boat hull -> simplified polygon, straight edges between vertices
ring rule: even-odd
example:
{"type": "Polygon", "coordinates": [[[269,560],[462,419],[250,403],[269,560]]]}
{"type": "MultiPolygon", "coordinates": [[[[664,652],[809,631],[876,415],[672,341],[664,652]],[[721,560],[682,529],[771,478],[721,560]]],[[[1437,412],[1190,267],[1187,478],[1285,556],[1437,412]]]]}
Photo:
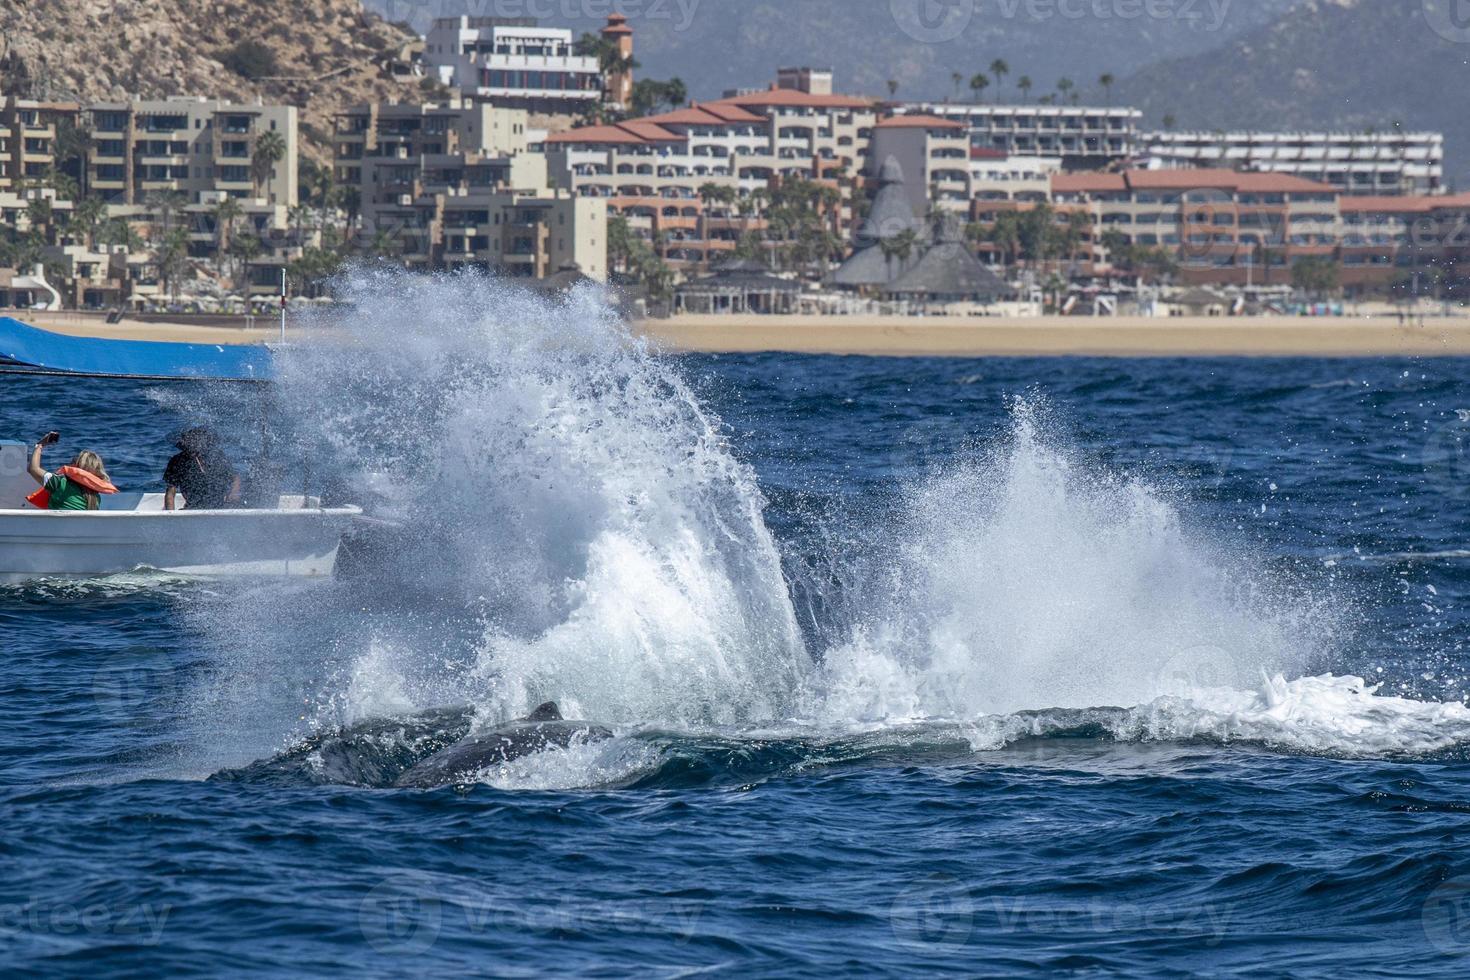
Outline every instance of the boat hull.
{"type": "Polygon", "coordinates": [[[357,508],[329,509],[185,511],[78,511],[0,510],[0,581],[12,583],[47,577],[97,577],[146,570],[205,577],[331,577],[342,536],[360,512],[357,508]]]}

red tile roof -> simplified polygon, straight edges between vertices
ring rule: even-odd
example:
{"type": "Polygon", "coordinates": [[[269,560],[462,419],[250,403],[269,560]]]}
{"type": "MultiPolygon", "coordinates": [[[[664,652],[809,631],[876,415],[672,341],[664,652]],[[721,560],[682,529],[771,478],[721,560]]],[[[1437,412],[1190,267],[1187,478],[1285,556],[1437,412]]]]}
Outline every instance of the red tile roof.
{"type": "Polygon", "coordinates": [[[1213,189],[1267,193],[1336,193],[1336,187],[1285,174],[1244,172],[1225,169],[1203,169],[1131,170],[1125,172],[1127,183],[1133,189],[1186,190],[1213,189]]]}
{"type": "Polygon", "coordinates": [[[696,102],[687,108],[683,108],[634,121],[652,123],[662,126],[673,125],[705,125],[719,126],[734,122],[766,122],[767,118],[749,112],[738,107],[696,102]]]}
{"type": "Polygon", "coordinates": [[[591,143],[614,144],[642,144],[648,142],[645,138],[625,129],[620,125],[599,125],[582,127],[548,136],[546,143],[591,143]]]}
{"type": "Polygon", "coordinates": [[[1427,213],[1435,208],[1434,198],[1418,196],[1344,196],[1339,199],[1339,208],[1342,213],[1376,212],[1383,213],[1427,213]]]}
{"type": "Polygon", "coordinates": [[[912,114],[891,116],[876,123],[875,128],[910,128],[943,129],[963,131],[968,128],[963,124],[931,115],[912,114]]]}
{"type": "Polygon", "coordinates": [[[1098,193],[1124,191],[1128,188],[1123,175],[1114,173],[1093,172],[1066,174],[1054,174],[1051,179],[1052,193],[1098,193]]]}

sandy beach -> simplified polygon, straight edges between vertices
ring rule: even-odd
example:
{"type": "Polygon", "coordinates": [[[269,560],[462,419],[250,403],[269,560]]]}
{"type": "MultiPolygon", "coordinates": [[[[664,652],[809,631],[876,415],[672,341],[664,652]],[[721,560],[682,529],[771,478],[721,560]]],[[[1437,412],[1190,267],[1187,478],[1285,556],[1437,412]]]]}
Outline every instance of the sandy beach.
{"type": "Polygon", "coordinates": [[[1030,319],[910,317],[881,318],[790,316],[748,317],[685,316],[640,324],[643,334],[673,349],[708,352],[786,352],[902,356],[1470,356],[1470,317],[1426,319],[1423,327],[1399,324],[1396,318],[1305,318],[1285,317],[1229,318],[1047,317],[1030,319]]]}
{"type": "MultiPolygon", "coordinates": [[[[682,316],[670,319],[640,321],[633,330],[669,350],[720,353],[779,352],[890,356],[1387,356],[1470,356],[1470,316],[1426,319],[1422,327],[1390,317],[1297,318],[1291,317],[1229,318],[1046,317],[1025,319],[952,317],[682,316]]],[[[128,319],[109,325],[101,315],[77,313],[27,313],[24,321],[65,334],[120,339],[217,344],[252,344],[273,341],[279,336],[276,323],[268,318],[257,318],[252,326],[162,322],[128,319]]]]}

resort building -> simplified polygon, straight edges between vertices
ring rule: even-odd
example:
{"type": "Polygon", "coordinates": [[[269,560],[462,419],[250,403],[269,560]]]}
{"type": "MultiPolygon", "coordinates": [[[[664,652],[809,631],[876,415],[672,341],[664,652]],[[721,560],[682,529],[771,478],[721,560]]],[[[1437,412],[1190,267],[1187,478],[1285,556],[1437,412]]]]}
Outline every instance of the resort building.
{"type": "Polygon", "coordinates": [[[1065,171],[1102,169],[1138,155],[1142,113],[1139,109],[1068,106],[953,104],[949,103],[924,103],[903,108],[900,112],[931,116],[961,124],[968,132],[971,147],[980,150],[999,150],[1010,156],[1060,157],[1065,171]]]}
{"type": "Polygon", "coordinates": [[[79,122],[80,108],[76,103],[45,102],[8,96],[0,99],[0,191],[18,188],[21,182],[39,180],[56,165],[55,146],[59,126],[79,122]]]}
{"type": "MultiPolygon", "coordinates": [[[[773,86],[766,90],[700,103],[663,114],[610,125],[582,127],[548,137],[546,150],[553,183],[580,196],[605,199],[611,213],[625,217],[635,232],[652,241],[663,242],[667,259],[676,263],[714,262],[733,250],[744,233],[762,226],[751,196],[792,179],[810,180],[845,189],[844,177],[856,176],[865,160],[877,113],[869,99],[773,86]],[[704,192],[711,189],[725,201],[706,200],[704,192]]],[[[831,219],[838,234],[852,220],[851,202],[845,199],[831,219]]],[[[809,77],[814,87],[822,83],[819,74],[809,77]]]]}
{"type": "Polygon", "coordinates": [[[942,203],[949,208],[966,210],[971,199],[970,168],[971,145],[968,130],[958,122],[920,114],[890,116],[874,124],[868,157],[871,167],[879,161],[896,160],[906,178],[904,184],[913,213],[921,216],[929,213],[931,206],[942,203]]]}
{"type": "Polygon", "coordinates": [[[606,202],[549,190],[545,156],[532,150],[527,110],[453,101],[446,105],[377,104],[355,107],[337,116],[334,138],[336,179],[356,191],[365,236],[391,246],[412,269],[473,267],[500,274],[541,278],[573,265],[595,281],[606,280],[606,202]]]}
{"type": "Polygon", "coordinates": [[[91,133],[83,188],[113,205],[142,205],[159,193],[179,194],[188,205],[213,205],[230,196],[247,208],[284,211],[298,204],[298,108],[287,105],[240,104],[203,98],[173,97],[167,99],[90,103],[83,108],[84,123],[91,133]],[[267,167],[257,152],[266,134],[277,134],[279,154],[267,167]]]}
{"type": "Polygon", "coordinates": [[[1442,133],[1394,131],[1380,133],[1312,132],[1150,132],[1142,138],[1137,164],[1148,169],[1181,168],[1221,168],[1287,174],[1330,185],[1342,193],[1362,195],[1431,195],[1443,192],[1444,162],[1444,137],[1442,133]]]}
{"type": "MultiPolygon", "coordinates": [[[[547,114],[579,114],[603,100],[603,79],[598,58],[576,54],[573,32],[567,29],[540,27],[535,19],[461,16],[435,19],[426,37],[424,60],[432,75],[466,97],[493,102],[497,106],[514,107],[547,114]]],[[[631,56],[632,36],[625,19],[610,25],[631,56]]],[[[631,97],[631,72],[614,81],[620,94],[631,97]]]]}
{"type": "Polygon", "coordinates": [[[1273,267],[1283,268],[1302,257],[1334,254],[1338,216],[1337,192],[1333,187],[1294,176],[1218,170],[1131,170],[1120,173],[1062,174],[1053,178],[1053,199],[1059,207],[1084,210],[1090,216],[1092,232],[1086,239],[1090,260],[1098,260],[1103,235],[1112,230],[1129,244],[1164,248],[1178,256],[1182,281],[1252,284],[1269,278],[1273,267]]]}

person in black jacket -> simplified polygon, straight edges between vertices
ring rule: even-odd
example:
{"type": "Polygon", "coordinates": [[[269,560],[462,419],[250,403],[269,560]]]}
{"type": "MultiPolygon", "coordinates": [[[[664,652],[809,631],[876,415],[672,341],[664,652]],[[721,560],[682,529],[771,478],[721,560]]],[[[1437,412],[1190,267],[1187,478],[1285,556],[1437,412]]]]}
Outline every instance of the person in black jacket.
{"type": "Polygon", "coordinates": [[[184,431],[176,444],[180,451],[168,462],[164,477],[166,485],[165,510],[177,510],[178,494],[183,494],[185,510],[220,509],[239,504],[241,496],[241,481],[231,462],[220,447],[218,438],[209,428],[197,427],[184,431]]]}

